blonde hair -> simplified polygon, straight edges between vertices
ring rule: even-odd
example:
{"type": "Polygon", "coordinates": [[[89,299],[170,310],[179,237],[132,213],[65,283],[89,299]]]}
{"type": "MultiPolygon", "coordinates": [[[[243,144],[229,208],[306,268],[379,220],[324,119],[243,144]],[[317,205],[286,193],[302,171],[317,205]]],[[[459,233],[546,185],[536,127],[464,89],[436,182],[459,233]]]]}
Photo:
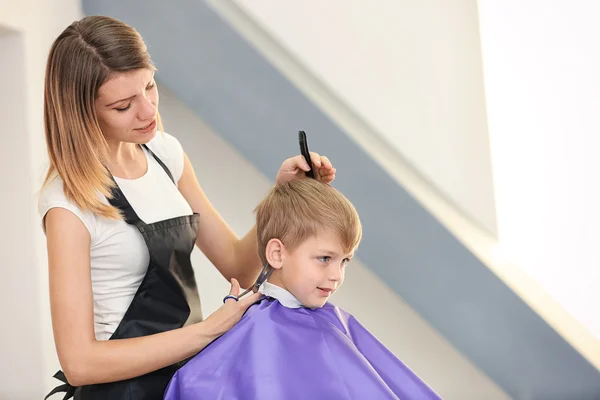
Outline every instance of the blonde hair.
{"type": "MultiPolygon", "coordinates": [[[[155,70],[143,39],[135,29],[115,19],[102,16],[91,16],[74,22],[59,35],[50,49],[46,68],[44,94],[44,122],[47,148],[50,164],[43,186],[47,184],[58,175],[62,178],[65,196],[80,208],[108,218],[121,219],[118,210],[102,201],[99,193],[110,199],[115,185],[111,175],[103,164],[108,152],[108,146],[99,124],[94,105],[101,87],[109,78],[111,73],[142,69],[155,70]]],[[[158,127],[162,132],[162,125],[158,116],[158,127]]]]}
{"type": "Polygon", "coordinates": [[[350,201],[340,192],[331,186],[312,179],[301,179],[278,185],[272,189],[256,208],[256,220],[259,255],[263,263],[266,263],[266,246],[269,241],[274,238],[281,240],[288,250],[292,251],[304,241],[325,229],[329,229],[337,233],[341,241],[344,251],[349,252],[357,248],[362,236],[362,226],[356,210],[350,201]]]}

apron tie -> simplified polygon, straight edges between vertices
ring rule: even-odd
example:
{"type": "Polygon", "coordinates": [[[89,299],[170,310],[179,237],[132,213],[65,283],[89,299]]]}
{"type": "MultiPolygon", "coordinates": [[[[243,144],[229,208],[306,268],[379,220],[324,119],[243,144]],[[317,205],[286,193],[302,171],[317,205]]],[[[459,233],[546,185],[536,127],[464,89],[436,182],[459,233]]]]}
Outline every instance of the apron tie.
{"type": "Polygon", "coordinates": [[[72,398],[74,395],[76,388],[68,383],[65,375],[62,371],[58,371],[53,377],[65,383],[62,385],[58,386],[51,391],[43,400],[47,400],[51,396],[57,393],[61,392],[65,392],[65,396],[62,398],[65,400],[72,398]]]}

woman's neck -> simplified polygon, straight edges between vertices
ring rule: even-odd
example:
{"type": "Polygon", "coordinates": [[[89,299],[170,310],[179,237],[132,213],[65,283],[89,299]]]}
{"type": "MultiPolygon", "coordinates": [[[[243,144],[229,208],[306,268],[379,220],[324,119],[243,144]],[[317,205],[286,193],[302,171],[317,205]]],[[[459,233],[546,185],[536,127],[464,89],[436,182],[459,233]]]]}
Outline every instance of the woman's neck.
{"type": "Polygon", "coordinates": [[[144,175],[147,170],[147,161],[144,152],[139,145],[134,143],[118,142],[108,142],[109,150],[107,159],[105,162],[106,166],[112,174],[113,176],[125,179],[136,179],[144,175]]]}

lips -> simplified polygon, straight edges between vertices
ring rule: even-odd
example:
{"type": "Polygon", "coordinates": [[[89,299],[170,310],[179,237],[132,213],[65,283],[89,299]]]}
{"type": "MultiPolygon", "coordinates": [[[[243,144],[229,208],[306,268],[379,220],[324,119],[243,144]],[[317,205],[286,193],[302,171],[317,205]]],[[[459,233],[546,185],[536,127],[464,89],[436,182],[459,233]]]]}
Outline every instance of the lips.
{"type": "Polygon", "coordinates": [[[135,130],[143,133],[147,133],[149,131],[153,130],[156,125],[156,119],[153,120],[153,121],[144,127],[135,129],[135,130]]]}
{"type": "Polygon", "coordinates": [[[320,294],[327,297],[334,293],[335,291],[335,289],[331,288],[327,288],[317,287],[317,290],[318,288],[320,294]]]}

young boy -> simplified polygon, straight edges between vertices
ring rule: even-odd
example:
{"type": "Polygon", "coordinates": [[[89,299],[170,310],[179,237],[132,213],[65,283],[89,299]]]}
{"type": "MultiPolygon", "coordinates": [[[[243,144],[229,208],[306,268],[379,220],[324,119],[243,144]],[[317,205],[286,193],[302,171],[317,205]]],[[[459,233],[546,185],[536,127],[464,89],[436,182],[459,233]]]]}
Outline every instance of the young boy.
{"type": "Polygon", "coordinates": [[[249,309],[239,323],[193,358],[174,375],[165,393],[165,400],[240,399],[244,400],[343,399],[369,400],[380,399],[440,399],[437,395],[348,313],[328,302],[329,297],[343,284],[346,267],[352,258],[362,236],[361,223],[354,207],[342,194],[332,187],[311,179],[303,179],[274,187],[256,209],[257,228],[261,260],[275,270],[260,288],[263,298],[249,309]]]}

